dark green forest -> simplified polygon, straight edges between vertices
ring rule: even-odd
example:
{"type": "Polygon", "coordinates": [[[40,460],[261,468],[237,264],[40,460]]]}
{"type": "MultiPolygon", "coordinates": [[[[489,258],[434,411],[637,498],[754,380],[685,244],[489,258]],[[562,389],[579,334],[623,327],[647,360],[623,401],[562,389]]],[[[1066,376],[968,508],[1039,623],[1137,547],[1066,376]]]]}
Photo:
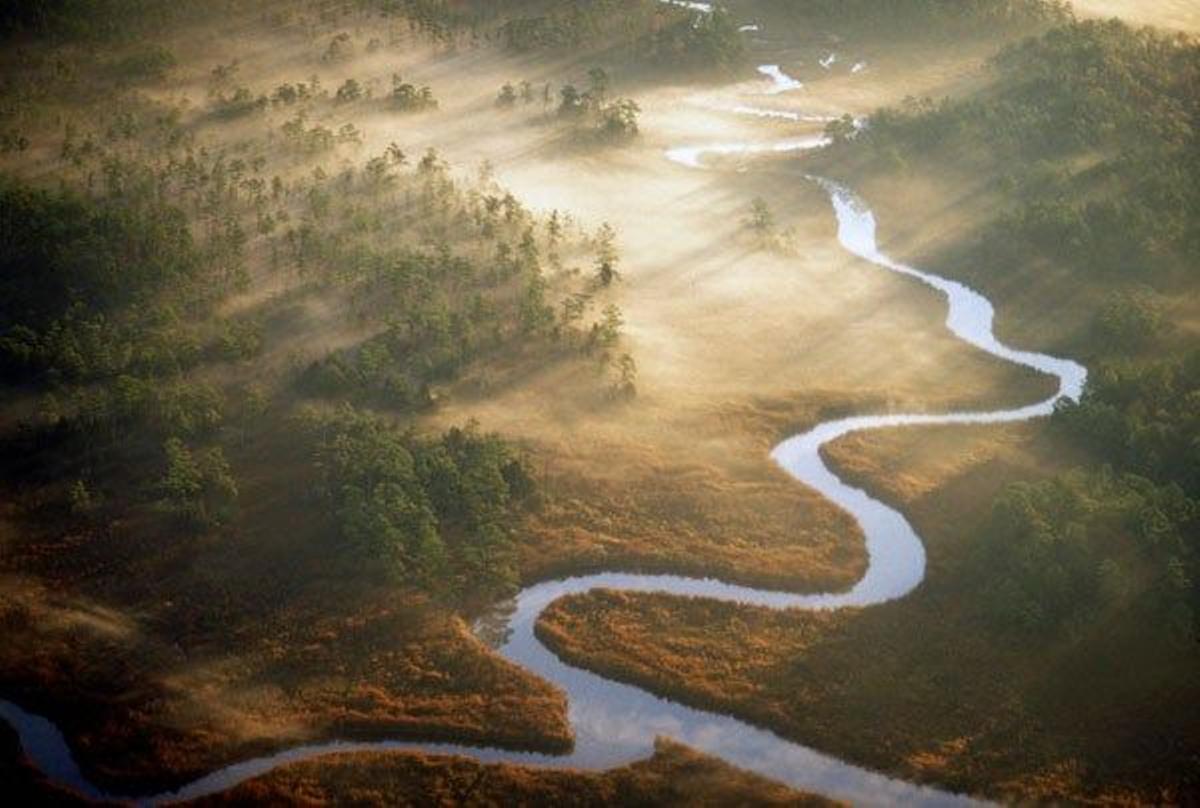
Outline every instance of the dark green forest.
{"type": "Polygon", "coordinates": [[[78,38],[100,40],[122,38],[190,20],[202,19],[204,15],[236,7],[238,0],[216,0],[207,3],[175,2],[168,0],[23,0],[0,4],[0,35],[23,34],[55,38],[78,38]]]}
{"type": "Polygon", "coordinates": [[[593,57],[600,52],[674,71],[724,72],[742,64],[744,43],[731,16],[723,8],[710,15],[698,15],[687,9],[664,4],[655,0],[521,0],[505,3],[478,1],[454,4],[443,0],[359,0],[365,7],[377,9],[385,14],[402,16],[431,36],[449,41],[464,33],[478,39],[498,42],[514,53],[584,51],[593,57]]]}
{"type": "Polygon", "coordinates": [[[1137,30],[1117,21],[1086,21],[1063,26],[1004,50],[991,61],[995,82],[983,99],[914,99],[903,108],[874,113],[861,140],[884,166],[948,154],[965,163],[982,159],[1011,166],[998,181],[997,191],[1013,203],[985,234],[976,256],[997,269],[1041,258],[1084,272],[1153,280],[1174,274],[1186,281],[1195,268],[1191,259],[1200,248],[1200,162],[1198,149],[1200,44],[1147,29],[1137,30]]]}
{"type": "MultiPolygon", "coordinates": [[[[584,48],[593,53],[612,52],[672,71],[726,71],[741,64],[744,43],[731,18],[724,10],[699,18],[694,12],[651,0],[522,0],[500,3],[483,0],[354,0],[343,8],[327,7],[320,12],[333,20],[350,8],[404,21],[410,28],[436,41],[453,43],[464,37],[476,43],[497,42],[514,52],[562,52],[584,48]]],[[[0,36],[21,35],[99,41],[124,40],[221,12],[221,8],[238,9],[238,0],[219,0],[221,7],[209,2],[154,0],[32,0],[0,7],[0,36]]],[[[291,13],[288,3],[262,3],[263,18],[291,13]]]]}
{"type": "Polygon", "coordinates": [[[368,570],[394,582],[418,587],[445,596],[468,596],[483,602],[515,592],[517,577],[511,534],[522,512],[536,503],[535,484],[524,462],[497,435],[480,435],[475,427],[455,428],[436,438],[424,438],[378,418],[346,409],[331,415],[310,415],[306,427],[315,436],[315,461],[322,475],[321,495],[328,503],[335,535],[344,546],[338,556],[350,559],[357,570],[368,570]]]}
{"type": "Polygon", "coordinates": [[[951,40],[967,35],[991,37],[1008,32],[1024,30],[1063,21],[1069,17],[1069,4],[1058,0],[765,0],[764,7],[783,18],[816,26],[827,26],[843,32],[872,36],[897,36],[951,40]]]}

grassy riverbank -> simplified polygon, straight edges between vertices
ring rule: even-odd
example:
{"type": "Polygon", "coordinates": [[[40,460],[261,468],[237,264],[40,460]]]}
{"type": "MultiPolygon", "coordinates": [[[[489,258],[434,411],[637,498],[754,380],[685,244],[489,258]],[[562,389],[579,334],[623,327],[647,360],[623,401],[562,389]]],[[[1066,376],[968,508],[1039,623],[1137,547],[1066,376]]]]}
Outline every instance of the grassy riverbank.
{"type": "Polygon", "coordinates": [[[381,805],[471,804],[476,805],[543,805],[558,802],[580,806],[716,806],[733,805],[794,806],[831,806],[837,803],[797,792],[739,770],[663,739],[650,759],[604,772],[555,771],[504,765],[482,765],[465,759],[403,754],[336,755],[285,767],[236,787],[216,797],[189,803],[198,806],[256,803],[340,801],[351,795],[356,804],[381,805]]]}

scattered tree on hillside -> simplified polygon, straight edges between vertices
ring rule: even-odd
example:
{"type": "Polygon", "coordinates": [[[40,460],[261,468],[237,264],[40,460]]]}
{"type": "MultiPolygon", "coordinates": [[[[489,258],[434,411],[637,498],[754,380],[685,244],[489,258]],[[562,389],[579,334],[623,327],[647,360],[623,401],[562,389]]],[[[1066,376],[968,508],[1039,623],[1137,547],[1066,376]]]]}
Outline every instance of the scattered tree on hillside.
{"type": "Polygon", "coordinates": [[[756,235],[763,239],[767,238],[773,233],[775,226],[774,216],[765,200],[760,197],[756,197],[752,201],[749,215],[746,224],[756,235]]]}
{"type": "Polygon", "coordinates": [[[595,261],[596,271],[596,280],[599,286],[607,287],[620,277],[617,268],[619,257],[616,245],[616,232],[609,223],[604,222],[598,232],[595,239],[596,247],[596,257],[595,261]]]}
{"type": "Polygon", "coordinates": [[[336,90],[335,99],[338,103],[350,103],[360,100],[363,96],[363,89],[357,80],[353,78],[349,78],[336,90]]]}
{"type": "Polygon", "coordinates": [[[393,88],[391,95],[392,103],[395,108],[404,112],[417,112],[437,109],[438,104],[429,85],[420,87],[404,81],[399,73],[392,75],[393,88]]]}
{"type": "Polygon", "coordinates": [[[496,105],[501,108],[511,108],[517,103],[517,94],[515,89],[511,83],[505,83],[502,87],[496,99],[496,105]]]}

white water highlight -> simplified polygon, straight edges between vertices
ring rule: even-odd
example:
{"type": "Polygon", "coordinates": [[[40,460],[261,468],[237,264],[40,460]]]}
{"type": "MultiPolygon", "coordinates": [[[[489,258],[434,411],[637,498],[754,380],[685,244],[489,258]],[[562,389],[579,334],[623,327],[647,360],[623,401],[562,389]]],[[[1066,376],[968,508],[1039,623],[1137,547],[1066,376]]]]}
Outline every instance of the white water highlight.
{"type": "Polygon", "coordinates": [[[771,80],[773,84],[763,93],[767,95],[777,95],[803,88],[803,83],[787,74],[776,64],[766,64],[756,67],[757,71],[771,80]]]}
{"type": "Polygon", "coordinates": [[[786,120],[794,122],[827,123],[838,119],[837,116],[810,113],[788,110],[766,108],[751,106],[740,105],[727,108],[729,112],[741,115],[786,120]]]}
{"type": "Polygon", "coordinates": [[[693,168],[703,167],[703,159],[707,156],[749,155],[754,154],[781,153],[810,150],[828,145],[829,139],[823,135],[810,135],[792,139],[759,143],[731,143],[673,147],[665,152],[666,158],[681,165],[693,168]]]}
{"type": "Polygon", "coordinates": [[[708,14],[712,12],[714,6],[710,3],[704,2],[696,2],[689,0],[659,0],[661,2],[699,12],[702,14],[708,14]]]}

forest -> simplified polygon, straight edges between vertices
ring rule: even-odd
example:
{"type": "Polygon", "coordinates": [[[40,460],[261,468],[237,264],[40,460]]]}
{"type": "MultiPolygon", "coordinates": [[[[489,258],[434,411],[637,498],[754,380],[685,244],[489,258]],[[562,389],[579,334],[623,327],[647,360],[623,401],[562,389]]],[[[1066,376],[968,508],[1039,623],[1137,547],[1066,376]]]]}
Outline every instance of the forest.
{"type": "Polygon", "coordinates": [[[451,3],[444,0],[359,0],[361,5],[375,8],[387,15],[399,16],[433,37],[449,41],[465,33],[474,38],[497,41],[513,53],[561,53],[582,48],[591,53],[604,52],[611,57],[678,73],[725,74],[742,63],[744,43],[729,13],[721,8],[706,16],[654,0],[570,0],[555,2],[544,0],[521,0],[501,5],[477,0],[465,3],[451,3]]]}
{"type": "Polygon", "coordinates": [[[1188,258],[1199,248],[1200,166],[1196,159],[1196,123],[1200,109],[1193,87],[1200,72],[1200,46],[1189,40],[1115,22],[1074,22],[1005,49],[991,61],[994,83],[984,99],[912,99],[904,107],[875,112],[862,142],[882,161],[895,163],[940,153],[978,161],[981,147],[989,160],[1014,166],[997,180],[999,192],[1015,202],[985,235],[976,257],[995,268],[1041,258],[1070,265],[1079,271],[1138,277],[1146,283],[1174,274],[1186,281],[1188,258]]]}
{"type": "Polygon", "coordinates": [[[905,37],[951,39],[967,36],[991,38],[1006,32],[1029,30],[1066,20],[1070,15],[1069,4],[1060,0],[912,0],[804,0],[798,3],[787,0],[768,0],[764,5],[773,12],[807,24],[827,26],[859,35],[874,36],[902,33],[905,37]]]}

